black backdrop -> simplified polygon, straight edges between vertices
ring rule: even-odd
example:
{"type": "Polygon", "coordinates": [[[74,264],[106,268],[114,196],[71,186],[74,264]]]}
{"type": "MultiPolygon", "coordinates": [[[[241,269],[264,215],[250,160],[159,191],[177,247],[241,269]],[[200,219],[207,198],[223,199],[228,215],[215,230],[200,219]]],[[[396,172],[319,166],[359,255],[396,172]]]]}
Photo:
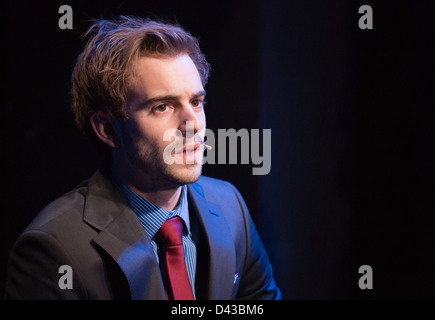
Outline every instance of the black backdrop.
{"type": "Polygon", "coordinates": [[[90,144],[75,128],[69,105],[70,76],[73,64],[84,43],[80,36],[89,26],[89,18],[111,18],[124,14],[165,18],[175,21],[200,38],[201,46],[214,68],[207,88],[207,124],[210,129],[272,129],[272,171],[266,176],[252,176],[252,165],[205,165],[204,174],[232,181],[243,194],[274,266],[275,276],[286,299],[336,299],[435,298],[435,237],[433,173],[434,147],[430,129],[435,127],[431,110],[434,104],[434,6],[425,1],[307,1],[121,1],[11,2],[6,5],[5,34],[2,47],[5,52],[2,118],[3,145],[2,186],[2,223],[1,288],[3,292],[7,257],[14,241],[35,215],[47,204],[90,176],[96,168],[96,156],[90,144]],[[371,5],[374,13],[374,30],[358,29],[358,8],[365,3],[371,5]],[[73,30],[58,29],[58,9],[64,3],[73,8],[73,30]],[[362,265],[370,265],[374,271],[373,290],[360,290],[358,268],[362,265]]]}

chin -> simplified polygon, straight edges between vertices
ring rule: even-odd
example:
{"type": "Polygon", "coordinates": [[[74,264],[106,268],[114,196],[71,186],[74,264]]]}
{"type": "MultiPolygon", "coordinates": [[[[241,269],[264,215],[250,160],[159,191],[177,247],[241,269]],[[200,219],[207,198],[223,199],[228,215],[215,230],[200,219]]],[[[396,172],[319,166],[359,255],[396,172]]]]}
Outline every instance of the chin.
{"type": "Polygon", "coordinates": [[[170,168],[167,173],[168,178],[170,177],[173,181],[180,185],[189,184],[196,182],[200,177],[202,172],[202,165],[200,164],[193,164],[191,165],[182,165],[182,167],[181,168],[173,167],[170,168]]]}

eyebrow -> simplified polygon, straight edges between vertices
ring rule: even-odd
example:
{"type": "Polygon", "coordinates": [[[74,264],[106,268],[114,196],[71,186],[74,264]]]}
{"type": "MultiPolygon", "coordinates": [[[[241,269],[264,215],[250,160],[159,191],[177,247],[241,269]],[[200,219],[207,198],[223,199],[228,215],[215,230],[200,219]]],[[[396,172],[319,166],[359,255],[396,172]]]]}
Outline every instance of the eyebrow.
{"type": "MultiPolygon", "coordinates": [[[[159,96],[148,99],[142,103],[142,105],[147,106],[148,106],[157,102],[168,101],[180,100],[180,96],[168,95],[165,96],[159,96]]],[[[193,99],[206,96],[206,91],[200,91],[198,92],[192,96],[193,99]]]]}

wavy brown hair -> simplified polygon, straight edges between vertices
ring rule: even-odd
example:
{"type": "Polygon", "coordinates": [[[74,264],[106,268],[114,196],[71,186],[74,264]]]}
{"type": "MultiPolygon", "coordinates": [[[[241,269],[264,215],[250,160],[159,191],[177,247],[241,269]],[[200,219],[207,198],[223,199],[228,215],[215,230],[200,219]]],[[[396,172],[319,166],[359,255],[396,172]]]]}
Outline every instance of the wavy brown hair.
{"type": "Polygon", "coordinates": [[[205,57],[200,51],[198,39],[193,36],[178,25],[153,20],[129,16],[122,16],[116,20],[94,20],[93,24],[83,36],[89,39],[83,51],[79,56],[72,73],[72,109],[75,114],[75,121],[81,130],[101,143],[93,132],[90,122],[91,115],[96,111],[100,111],[117,120],[127,120],[126,106],[127,100],[127,88],[130,80],[134,74],[134,65],[139,57],[148,56],[176,56],[182,54],[188,54],[198,70],[203,86],[207,83],[210,67],[205,57]]]}

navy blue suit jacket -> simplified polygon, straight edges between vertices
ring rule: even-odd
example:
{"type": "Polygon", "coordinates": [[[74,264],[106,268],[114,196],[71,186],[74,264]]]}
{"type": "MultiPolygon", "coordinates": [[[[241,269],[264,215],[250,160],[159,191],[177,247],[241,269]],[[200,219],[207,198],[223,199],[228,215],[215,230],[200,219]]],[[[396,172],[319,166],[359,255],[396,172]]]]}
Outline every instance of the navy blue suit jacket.
{"type": "MultiPolygon", "coordinates": [[[[11,299],[165,299],[165,291],[159,267],[149,240],[136,215],[111,175],[103,170],[97,172],[88,180],[47,206],[32,222],[15,243],[9,258],[6,285],[6,298],[11,299]],[[63,274],[58,271],[61,265],[71,266],[73,289],[60,289],[59,281],[63,274]]],[[[189,207],[196,216],[200,232],[197,263],[196,288],[197,299],[281,299],[281,293],[275,283],[268,258],[244,201],[237,189],[227,182],[202,176],[197,182],[188,186],[189,207]]]]}

